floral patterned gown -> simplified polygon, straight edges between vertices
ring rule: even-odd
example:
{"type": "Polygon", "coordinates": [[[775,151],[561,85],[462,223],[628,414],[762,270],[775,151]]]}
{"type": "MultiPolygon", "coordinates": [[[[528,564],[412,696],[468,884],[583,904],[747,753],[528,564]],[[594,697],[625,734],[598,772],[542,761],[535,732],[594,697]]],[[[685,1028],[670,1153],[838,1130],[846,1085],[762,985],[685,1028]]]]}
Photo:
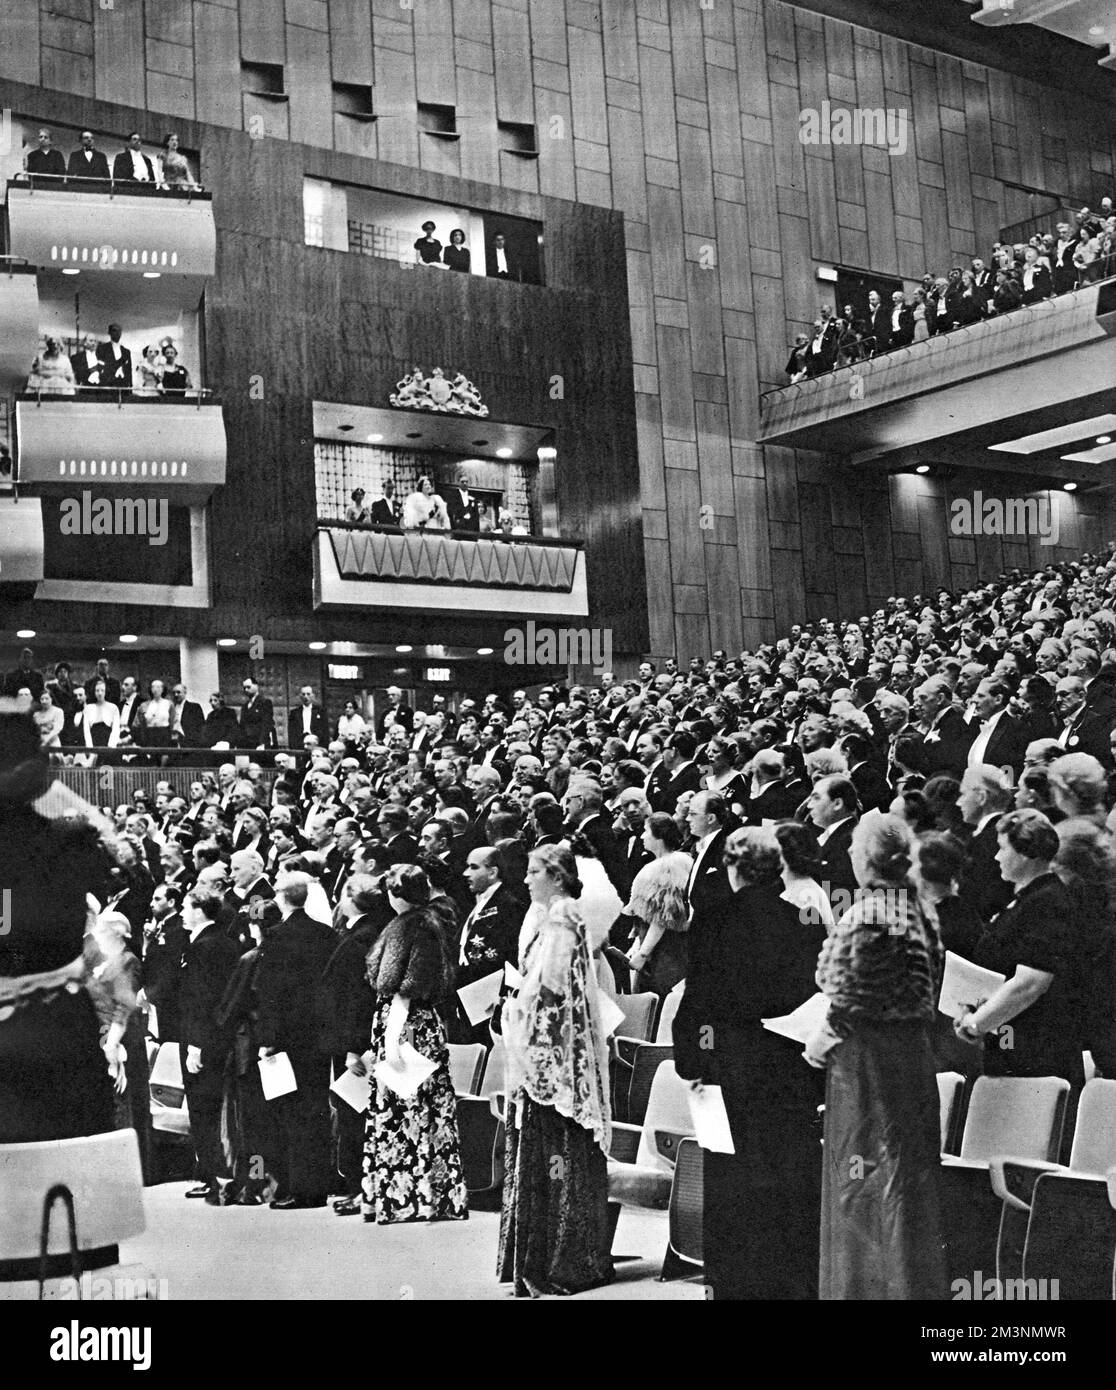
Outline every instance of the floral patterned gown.
{"type": "Polygon", "coordinates": [[[437,920],[417,909],[399,916],[387,928],[368,957],[368,975],[380,1002],[373,1023],[371,1045],[377,1062],[384,1059],[388,1016],[395,993],[402,993],[411,1000],[405,1035],[419,1054],[437,1063],[437,1070],[407,1099],[373,1080],[366,1124],[362,1192],[366,1219],[382,1224],[468,1218],[467,1192],[461,1164],[454,1092],[444,1025],[433,1005],[453,971],[437,920]]]}

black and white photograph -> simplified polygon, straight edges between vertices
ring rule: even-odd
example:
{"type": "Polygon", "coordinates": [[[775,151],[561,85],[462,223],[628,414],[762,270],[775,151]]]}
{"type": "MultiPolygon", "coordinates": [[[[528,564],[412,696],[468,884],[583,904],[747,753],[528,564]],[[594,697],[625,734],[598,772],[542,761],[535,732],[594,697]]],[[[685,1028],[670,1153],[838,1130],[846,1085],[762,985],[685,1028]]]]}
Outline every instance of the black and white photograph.
{"type": "Polygon", "coordinates": [[[654,1368],[639,1334],[688,1336],[683,1373],[723,1325],[734,1366],[828,1374],[860,1343],[895,1371],[986,1364],[1086,1369],[1105,1350],[1103,1309],[1116,1294],[1116,0],[1,0],[0,22],[0,1303],[30,1375],[69,1362],[172,1371],[204,1324],[228,1373],[269,1374],[304,1336],[347,1342],[348,1303],[409,1304],[407,1332],[458,1303],[501,1365],[512,1321],[481,1306],[611,1304],[617,1364],[654,1368]],[[663,1305],[759,1304],[744,1321],[663,1305]]]}

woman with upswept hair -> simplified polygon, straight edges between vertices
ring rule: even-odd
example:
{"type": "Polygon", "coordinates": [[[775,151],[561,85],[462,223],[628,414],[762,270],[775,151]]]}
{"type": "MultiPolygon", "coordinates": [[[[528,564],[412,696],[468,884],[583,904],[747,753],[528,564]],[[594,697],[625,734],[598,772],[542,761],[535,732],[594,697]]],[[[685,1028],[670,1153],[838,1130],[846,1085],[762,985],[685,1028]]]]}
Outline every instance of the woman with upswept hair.
{"type": "Polygon", "coordinates": [[[607,1160],[611,1132],[607,1050],[587,928],[576,901],[582,890],[573,853],[564,843],[538,847],[529,856],[527,880],[532,902],[521,933],[519,967],[523,982],[503,1006],[502,1029],[507,1052],[507,1150],[498,1260],[499,1281],[513,1284],[516,1297],[576,1293],[611,1282],[607,1160]]]}

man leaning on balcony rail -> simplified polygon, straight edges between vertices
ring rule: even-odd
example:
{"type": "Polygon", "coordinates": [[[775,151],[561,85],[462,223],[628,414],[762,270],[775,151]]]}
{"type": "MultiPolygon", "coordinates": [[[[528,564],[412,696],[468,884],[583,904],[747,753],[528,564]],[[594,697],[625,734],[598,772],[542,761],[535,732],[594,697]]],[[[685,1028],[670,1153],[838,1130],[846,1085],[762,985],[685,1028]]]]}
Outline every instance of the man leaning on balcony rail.
{"type": "Polygon", "coordinates": [[[836,318],[830,305],[822,306],[810,332],[796,334],[784,371],[793,383],[947,332],[1016,310],[1116,275],[1116,210],[1110,197],[1103,198],[1097,214],[1087,207],[1057,223],[1055,231],[1032,236],[1027,243],[994,245],[988,264],[977,256],[967,269],[956,265],[945,275],[926,274],[911,295],[895,290],[887,307],[876,290],[870,290],[865,305],[846,304],[843,317],[836,318]]]}

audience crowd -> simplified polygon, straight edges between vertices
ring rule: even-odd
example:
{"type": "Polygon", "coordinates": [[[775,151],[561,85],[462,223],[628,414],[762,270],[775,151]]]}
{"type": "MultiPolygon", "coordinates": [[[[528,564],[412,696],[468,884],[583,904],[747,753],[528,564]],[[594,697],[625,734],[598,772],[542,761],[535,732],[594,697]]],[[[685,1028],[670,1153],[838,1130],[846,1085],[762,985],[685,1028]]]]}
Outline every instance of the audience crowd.
{"type": "MultiPolygon", "coordinates": [[[[1098,1075],[1116,1077],[1116,809],[1116,553],[1005,576],[967,592],[891,598],[872,615],[807,623],[754,650],[582,683],[413,710],[397,688],[371,723],[350,703],[334,739],[309,686],[288,716],[288,741],[310,751],[199,772],[186,789],[169,777],[103,811],[113,864],[106,934],[134,959],[134,984],[158,1039],[181,1048],[198,1183],[188,1194],[218,1205],[326,1206],[373,1221],[460,1219],[468,1214],[445,1043],[492,1040],[502,1021],[509,1049],[509,1142],[499,1269],[518,1293],[569,1292],[607,1282],[609,1097],[600,998],[617,987],[679,995],[673,1063],[697,1093],[720,1086],[737,1153],[706,1155],[706,1276],[717,1297],[945,1297],[934,1183],[939,1148],[935,1069],[1012,1076],[1063,1076],[1079,1094],[1088,1053],[1098,1075]],[[761,1029],[760,1019],[787,1013],[811,992],[814,972],[829,1009],[806,1043],[805,1060],[828,1074],[824,1151],[814,1121],[819,1099],[800,1047],[761,1029]],[[935,1011],[945,949],[1000,973],[1006,981],[952,1024],[935,1011]],[[407,1039],[436,1069],[410,1101],[380,1081],[379,1065],[404,1066],[407,1039]],[[511,966],[493,1019],[470,1022],[456,989],[511,966]],[[257,1061],[286,1052],[298,1089],[266,1103],[257,1061]],[[365,1116],[329,1094],[330,1075],[376,1076],[365,1116]],[[849,1186],[845,1148],[871,1156],[876,1135],[887,1181],[849,1186]],[[576,1176],[556,1198],[547,1185],[546,1156],[560,1152],[576,1176]]],[[[44,732],[77,708],[94,744],[139,700],[101,664],[82,688],[63,669],[47,684],[24,651],[4,690],[62,697],[35,712],[44,732]]],[[[249,679],[239,719],[227,711],[229,745],[266,749],[274,723],[249,679]]],[[[134,716],[163,742],[187,720],[156,681],[134,716]]],[[[104,1053],[120,1078],[123,1015],[108,1002],[104,1053]]],[[[120,1123],[148,1121],[125,1106],[120,1123]]]]}
{"type": "Polygon", "coordinates": [[[864,303],[842,305],[839,315],[831,305],[821,305],[811,333],[796,334],[785,371],[793,383],[959,328],[982,321],[1110,277],[1116,272],[1116,215],[1111,197],[1105,197],[1097,214],[1086,207],[1056,225],[1054,231],[1032,237],[1027,244],[994,244],[989,261],[975,257],[967,268],[955,266],[945,275],[927,272],[913,293],[895,289],[887,303],[872,289],[864,303]]]}
{"type": "Polygon", "coordinates": [[[144,153],[142,137],[138,131],[130,134],[123,149],[114,157],[110,168],[108,156],[96,147],[96,136],[92,130],[81,131],[79,146],[67,157],[53,143],[53,135],[49,128],[43,127],[37,131],[37,145],[26,154],[25,167],[33,186],[49,188],[57,181],[80,188],[87,188],[101,181],[136,185],[123,191],[140,192],[155,189],[200,189],[179,146],[178,136],[172,132],[164,136],[161,154],[155,158],[144,153]]]}
{"type": "Polygon", "coordinates": [[[44,395],[74,396],[107,390],[147,397],[182,397],[194,388],[189,371],[179,362],[177,346],[169,336],[143,348],[141,357],[133,364],[132,351],[121,342],[122,328],[118,323],[108,324],[108,338],[99,341],[94,334],[86,334],[74,345],[74,351],[67,353],[62,339],[48,333],[44,338],[44,347],[34,358],[26,389],[44,395]]]}

